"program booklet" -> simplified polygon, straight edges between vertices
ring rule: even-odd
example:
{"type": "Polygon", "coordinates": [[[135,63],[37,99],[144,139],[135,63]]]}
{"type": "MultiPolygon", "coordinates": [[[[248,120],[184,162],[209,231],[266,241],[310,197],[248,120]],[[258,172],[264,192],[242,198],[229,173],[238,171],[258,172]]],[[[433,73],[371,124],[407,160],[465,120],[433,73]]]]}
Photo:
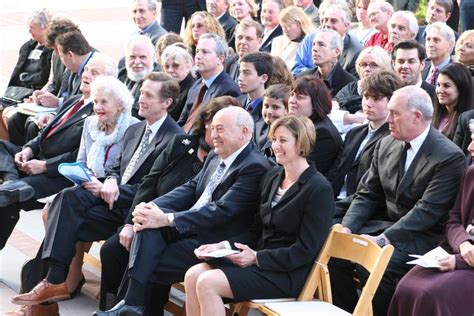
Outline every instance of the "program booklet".
{"type": "Polygon", "coordinates": [[[81,185],[82,183],[91,181],[90,172],[81,162],[75,162],[73,163],[61,163],[58,167],[58,172],[71,181],[77,185],[81,185]]]}

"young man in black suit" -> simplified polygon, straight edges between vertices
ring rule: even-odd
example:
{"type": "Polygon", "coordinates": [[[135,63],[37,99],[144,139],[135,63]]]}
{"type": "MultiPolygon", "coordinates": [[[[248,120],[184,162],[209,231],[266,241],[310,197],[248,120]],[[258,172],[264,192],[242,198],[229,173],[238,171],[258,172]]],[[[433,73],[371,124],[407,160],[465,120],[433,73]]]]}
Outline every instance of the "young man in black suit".
{"type": "MultiPolygon", "coordinates": [[[[444,227],[449,211],[454,203],[465,168],[465,159],[461,150],[452,142],[430,125],[433,112],[431,97],[422,89],[415,86],[407,86],[395,91],[387,106],[389,111],[388,119],[390,135],[380,140],[375,149],[371,166],[361,179],[354,197],[342,220],[343,232],[362,234],[371,239],[381,247],[391,243],[395,248],[373,300],[374,315],[385,315],[397,283],[410,268],[405,262],[412,260],[409,254],[423,254],[436,247],[444,236],[444,227]]],[[[330,269],[334,303],[348,311],[352,311],[358,298],[352,275],[354,267],[350,263],[344,267],[340,264],[334,264],[330,269]]]]}
{"type": "Polygon", "coordinates": [[[140,108],[139,114],[146,119],[129,127],[126,132],[123,139],[124,146],[122,151],[120,164],[101,184],[100,195],[96,196],[85,188],[77,187],[64,190],[56,197],[49,210],[48,221],[43,250],[43,259],[49,260],[50,266],[46,278],[28,293],[15,296],[11,301],[16,304],[32,305],[69,298],[69,292],[65,282],[69,266],[75,254],[75,245],[77,241],[93,241],[106,239],[112,235],[125,221],[134,196],[143,177],[148,173],[156,158],[164,149],[173,136],[182,132],[180,128],[167,113],[168,107],[173,106],[179,92],[178,83],[171,77],[163,73],[151,73],[146,77],[142,87],[139,104],[140,108]]]}
{"type": "Polygon", "coordinates": [[[82,128],[85,118],[93,113],[93,105],[90,96],[90,84],[97,76],[102,75],[117,76],[117,70],[114,61],[109,57],[96,53],[85,67],[81,82],[81,90],[83,94],[70,98],[63,106],[63,110],[58,113],[44,129],[43,133],[32,140],[22,147],[16,146],[6,141],[0,141],[0,176],[4,183],[0,187],[0,250],[4,246],[19,218],[20,208],[29,211],[43,206],[36,200],[56,193],[66,187],[71,186],[71,182],[58,173],[57,168],[61,162],[71,162],[76,160],[82,132],[82,128]]]}
{"type": "Polygon", "coordinates": [[[194,122],[199,111],[199,105],[219,96],[227,95],[237,97],[241,94],[237,85],[228,74],[224,72],[224,62],[227,55],[228,46],[225,40],[214,34],[206,33],[201,36],[196,47],[195,65],[198,73],[202,77],[196,81],[190,89],[188,95],[186,102],[178,122],[185,132],[189,132],[194,122]]]}
{"type": "Polygon", "coordinates": [[[380,139],[389,134],[388,125],[386,121],[388,113],[387,104],[395,90],[399,89],[402,84],[398,78],[393,72],[383,71],[371,76],[364,80],[361,87],[362,91],[362,109],[369,123],[352,128],[345,136],[343,149],[328,175],[328,179],[332,184],[333,189],[336,199],[341,200],[354,194],[361,178],[369,168],[372,160],[374,150],[376,145],[380,139]]]}
{"type": "MultiPolygon", "coordinates": [[[[96,312],[95,315],[120,315],[126,313],[130,315],[142,315],[144,307],[145,287],[149,282],[162,284],[166,286],[183,280],[186,269],[199,262],[192,251],[200,244],[222,240],[248,228],[258,208],[259,196],[259,184],[262,176],[270,166],[267,160],[257,152],[251,140],[253,132],[253,121],[248,112],[239,107],[229,107],[219,111],[214,117],[210,126],[212,139],[215,147],[214,152],[209,155],[202,170],[194,179],[170,192],[150,202],[138,204],[133,212],[134,229],[137,233],[132,243],[128,274],[129,283],[124,299],[108,312],[96,312]],[[170,228],[176,237],[168,235],[170,228]]],[[[162,308],[167,301],[167,292],[157,297],[162,308]]]]}

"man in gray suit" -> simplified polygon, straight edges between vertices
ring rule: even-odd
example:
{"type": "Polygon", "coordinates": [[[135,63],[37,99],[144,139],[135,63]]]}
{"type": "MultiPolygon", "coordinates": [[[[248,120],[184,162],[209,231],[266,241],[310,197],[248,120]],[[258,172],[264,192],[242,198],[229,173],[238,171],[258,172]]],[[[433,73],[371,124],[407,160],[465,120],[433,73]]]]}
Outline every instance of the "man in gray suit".
{"type": "MultiPolygon", "coordinates": [[[[391,244],[396,248],[385,272],[373,301],[375,315],[385,315],[397,282],[412,266],[405,264],[412,259],[409,254],[421,255],[436,247],[444,235],[444,224],[448,217],[448,213],[454,202],[465,167],[465,160],[459,148],[430,125],[433,109],[430,97],[422,88],[414,86],[407,86],[396,91],[387,105],[389,112],[388,119],[390,135],[381,140],[375,150],[371,166],[360,182],[354,198],[342,220],[343,230],[348,233],[369,234],[365,236],[373,240],[381,247],[391,244]]],[[[333,263],[332,270],[342,270],[332,274],[334,303],[347,310],[352,310],[357,300],[354,283],[350,271],[340,263],[333,263]]]]}
{"type": "Polygon", "coordinates": [[[153,45],[155,45],[159,38],[168,32],[160,25],[156,19],[157,11],[157,4],[155,0],[134,0],[132,7],[133,16],[133,20],[135,24],[138,28],[138,34],[147,35],[152,41],[153,45]]]}

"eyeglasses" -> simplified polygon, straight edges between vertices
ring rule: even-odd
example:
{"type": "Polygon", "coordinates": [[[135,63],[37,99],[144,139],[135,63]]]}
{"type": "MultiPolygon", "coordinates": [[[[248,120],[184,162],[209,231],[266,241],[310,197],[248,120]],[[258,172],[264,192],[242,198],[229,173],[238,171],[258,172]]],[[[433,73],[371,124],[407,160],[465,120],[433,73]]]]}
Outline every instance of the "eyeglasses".
{"type": "Polygon", "coordinates": [[[367,66],[372,69],[374,68],[378,68],[379,66],[375,63],[371,62],[373,63],[369,63],[361,62],[360,64],[359,62],[359,67],[364,68],[368,67],[367,66]]]}

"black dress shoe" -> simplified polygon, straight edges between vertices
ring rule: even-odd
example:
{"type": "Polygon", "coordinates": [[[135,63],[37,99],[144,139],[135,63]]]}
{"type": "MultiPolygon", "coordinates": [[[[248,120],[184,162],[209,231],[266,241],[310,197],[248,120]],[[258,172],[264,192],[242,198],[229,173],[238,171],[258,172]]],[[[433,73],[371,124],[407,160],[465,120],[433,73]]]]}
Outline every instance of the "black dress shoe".
{"type": "Polygon", "coordinates": [[[16,202],[22,202],[26,201],[30,199],[34,196],[35,191],[30,185],[25,182],[21,180],[11,180],[3,183],[0,187],[0,207],[5,207],[10,205],[16,202]]]}
{"type": "Polygon", "coordinates": [[[126,305],[124,300],[121,300],[120,302],[116,304],[113,308],[107,311],[103,312],[99,311],[96,311],[92,314],[95,316],[119,316],[117,315],[124,316],[139,316],[143,315],[144,310],[144,306],[132,306],[126,305]]]}

